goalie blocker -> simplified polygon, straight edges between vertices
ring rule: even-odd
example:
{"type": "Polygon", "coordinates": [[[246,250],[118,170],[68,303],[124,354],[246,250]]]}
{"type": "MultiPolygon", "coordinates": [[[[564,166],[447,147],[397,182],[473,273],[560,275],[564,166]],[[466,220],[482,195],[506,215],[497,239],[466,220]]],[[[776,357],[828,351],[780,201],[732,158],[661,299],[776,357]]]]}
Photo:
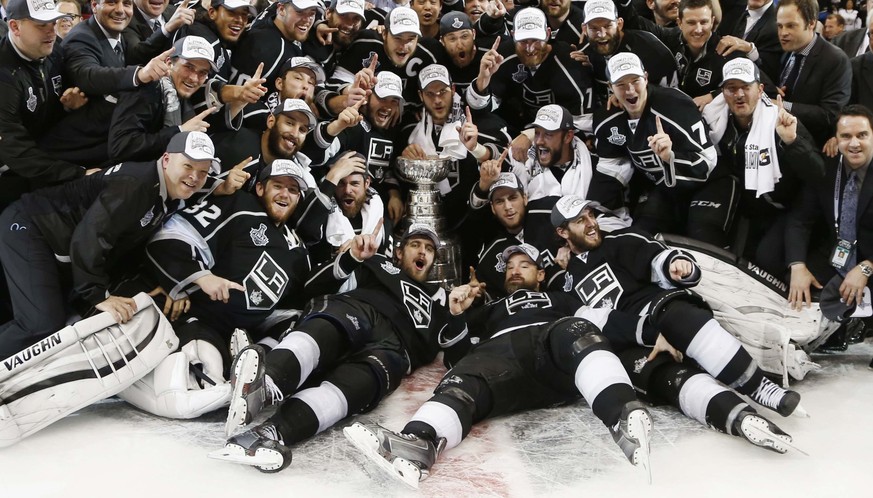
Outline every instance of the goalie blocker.
{"type": "Polygon", "coordinates": [[[0,366],[0,447],[9,446],[73,412],[100,400],[116,394],[147,374],[178,347],[178,341],[171,326],[148,295],[141,293],[134,297],[138,310],[131,320],[123,324],[117,324],[110,314],[105,312],[63,328],[41,341],[3,360],[0,366]]]}

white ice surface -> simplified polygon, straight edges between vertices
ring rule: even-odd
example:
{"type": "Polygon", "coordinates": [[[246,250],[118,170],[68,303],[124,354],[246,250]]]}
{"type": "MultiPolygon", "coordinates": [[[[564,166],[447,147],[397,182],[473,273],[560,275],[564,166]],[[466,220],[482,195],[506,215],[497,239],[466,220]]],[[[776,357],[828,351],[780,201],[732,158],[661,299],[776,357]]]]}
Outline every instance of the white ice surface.
{"type": "MultiPolygon", "coordinates": [[[[783,418],[764,409],[760,411],[783,428],[810,457],[795,452],[781,455],[753,446],[741,439],[710,431],[668,407],[652,409],[655,426],[652,455],[654,485],[646,485],[644,475],[625,460],[607,432],[583,402],[571,406],[537,411],[493,420],[477,426],[460,446],[444,454],[417,493],[382,475],[375,466],[358,455],[339,430],[351,420],[294,448],[294,462],[283,473],[267,475],[250,468],[207,459],[206,453],[223,445],[224,410],[190,421],[173,421],[147,415],[114,398],[85,409],[0,452],[0,497],[227,497],[244,498],[361,496],[516,497],[567,496],[612,497],[867,497],[873,496],[873,372],[866,367],[873,356],[873,343],[854,345],[844,354],[815,357],[825,368],[792,386],[803,394],[802,403],[812,418],[783,418]]],[[[358,419],[378,423],[397,430],[427,397],[443,372],[434,365],[414,375],[377,410],[358,419]]]]}

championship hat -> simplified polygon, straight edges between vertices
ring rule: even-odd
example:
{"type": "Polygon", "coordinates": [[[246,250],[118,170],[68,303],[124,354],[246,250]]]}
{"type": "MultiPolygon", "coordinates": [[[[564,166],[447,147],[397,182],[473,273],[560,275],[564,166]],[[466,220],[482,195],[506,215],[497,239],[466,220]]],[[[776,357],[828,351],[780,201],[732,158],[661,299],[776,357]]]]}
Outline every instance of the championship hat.
{"type": "Polygon", "coordinates": [[[216,8],[222,6],[228,10],[233,11],[244,9],[253,17],[257,16],[257,10],[248,0],[211,0],[211,7],[216,8]]]}
{"type": "Polygon", "coordinates": [[[413,9],[403,6],[395,8],[390,12],[386,21],[388,32],[392,35],[396,35],[404,33],[412,33],[421,36],[419,20],[417,13],[413,9]]]}
{"type": "Polygon", "coordinates": [[[426,237],[432,241],[435,248],[440,248],[440,240],[435,230],[429,225],[422,223],[412,223],[405,232],[402,237],[402,241],[405,241],[414,236],[422,236],[426,237]]]}
{"type": "Polygon", "coordinates": [[[37,22],[45,23],[55,21],[64,17],[69,17],[69,15],[57,10],[57,7],[52,0],[9,0],[6,9],[7,18],[11,20],[30,19],[37,22]]]}
{"type": "Polygon", "coordinates": [[[595,19],[605,19],[611,21],[617,21],[617,16],[616,9],[613,0],[588,0],[584,7],[584,22],[586,23],[595,19]]]}
{"type": "Polygon", "coordinates": [[[472,23],[469,17],[466,13],[458,11],[452,11],[443,15],[440,20],[440,36],[462,30],[473,29],[472,23]]]}
{"type": "Polygon", "coordinates": [[[621,52],[610,58],[607,64],[607,73],[610,83],[615,84],[624,77],[628,75],[634,75],[644,77],[645,73],[642,62],[636,54],[629,52],[621,52]]]}
{"type": "Polygon", "coordinates": [[[760,73],[756,64],[752,61],[744,57],[729,60],[723,67],[722,74],[723,74],[722,85],[729,80],[738,80],[747,83],[751,83],[760,82],[760,73]]]}
{"type": "Polygon", "coordinates": [[[298,56],[287,59],[282,65],[278,74],[283,77],[288,71],[300,68],[308,69],[314,73],[317,85],[323,85],[326,79],[326,76],[323,67],[308,56],[298,56]]]}
{"type": "Polygon", "coordinates": [[[538,8],[532,7],[528,7],[518,11],[514,18],[514,27],[513,38],[516,42],[530,39],[541,40],[545,41],[548,37],[546,19],[544,12],[538,8]]]}
{"type": "Polygon", "coordinates": [[[585,208],[600,209],[601,205],[595,201],[587,200],[577,195],[567,195],[560,198],[552,209],[550,217],[551,222],[554,227],[560,227],[565,223],[573,220],[579,217],[585,208]]]}
{"type": "Polygon", "coordinates": [[[524,194],[524,187],[520,182],[516,174],[511,172],[501,172],[495,182],[490,186],[488,194],[489,200],[493,197],[495,191],[499,188],[509,188],[517,190],[524,194]]]}
{"type": "Polygon", "coordinates": [[[166,153],[180,153],[184,155],[192,161],[211,161],[210,169],[210,173],[215,174],[220,173],[220,159],[216,158],[214,144],[209,136],[203,132],[195,131],[178,133],[172,137],[166,149],[166,153]]]}
{"type": "Polygon", "coordinates": [[[276,159],[268,166],[263,168],[258,175],[258,181],[263,182],[270,178],[284,176],[290,177],[296,180],[301,193],[305,192],[309,187],[306,179],[307,173],[304,167],[293,161],[285,159],[276,159]]]}
{"type": "Polygon", "coordinates": [[[574,129],[574,123],[572,114],[565,107],[555,104],[550,104],[542,107],[538,110],[533,125],[549,131],[562,130],[574,129]]]}
{"type": "Polygon", "coordinates": [[[422,91],[431,83],[437,81],[441,82],[448,86],[451,86],[451,78],[448,70],[445,66],[438,64],[430,64],[419,71],[418,77],[419,79],[419,86],[422,91]]]}
{"type": "Polygon", "coordinates": [[[212,70],[217,72],[218,68],[214,62],[215,54],[213,47],[205,38],[191,35],[181,38],[174,43],[174,51],[172,57],[180,57],[189,60],[205,60],[209,62],[212,70]]]}
{"type": "Polygon", "coordinates": [[[542,268],[542,260],[540,252],[538,249],[531,245],[523,242],[522,244],[514,245],[507,247],[502,253],[502,258],[504,263],[508,262],[511,256],[518,253],[522,253],[526,255],[536,264],[538,268],[542,268]]]}
{"type": "Polygon", "coordinates": [[[842,276],[836,275],[828,281],[821,293],[819,300],[820,308],[823,315],[830,320],[840,322],[844,322],[851,318],[866,317],[873,316],[873,306],[871,306],[871,294],[869,288],[865,287],[863,291],[863,295],[861,303],[848,306],[841,297],[839,288],[843,281],[842,276]]]}
{"type": "Polygon", "coordinates": [[[306,115],[309,121],[309,131],[311,132],[317,124],[317,119],[308,104],[306,104],[302,99],[284,99],[272,111],[273,115],[284,114],[289,114],[295,112],[300,112],[306,115]]]}

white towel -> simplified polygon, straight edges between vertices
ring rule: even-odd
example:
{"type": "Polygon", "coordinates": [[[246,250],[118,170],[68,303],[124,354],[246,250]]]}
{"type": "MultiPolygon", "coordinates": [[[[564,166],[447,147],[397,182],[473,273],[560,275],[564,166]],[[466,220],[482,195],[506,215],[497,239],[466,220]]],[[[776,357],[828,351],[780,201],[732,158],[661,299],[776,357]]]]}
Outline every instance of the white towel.
{"type": "MultiPolygon", "coordinates": [[[[409,144],[419,144],[426,155],[457,160],[464,160],[469,152],[460,139],[457,127],[463,125],[466,117],[460,117],[456,120],[450,120],[445,123],[440,131],[438,144],[434,144],[432,137],[434,126],[433,120],[427,112],[423,112],[423,116],[413,129],[409,138],[409,144]],[[437,145],[441,148],[441,152],[437,154],[437,145]]],[[[448,179],[444,179],[437,184],[437,188],[442,195],[446,195],[452,191],[448,179]]],[[[454,111],[452,115],[458,115],[454,111]]]]}
{"type": "MultiPolygon", "coordinates": [[[[326,227],[326,238],[333,247],[338,247],[355,237],[355,232],[350,221],[344,214],[342,210],[337,206],[329,215],[326,227]]],[[[383,217],[384,209],[383,203],[379,195],[373,190],[368,191],[368,198],[363,207],[361,213],[363,220],[362,229],[362,233],[372,233],[380,219],[383,217]]],[[[376,237],[376,241],[380,246],[384,238],[385,229],[381,229],[376,237]]]]}
{"type": "Polygon", "coordinates": [[[570,165],[559,182],[549,168],[543,168],[536,158],[536,146],[532,146],[525,163],[514,160],[511,155],[507,156],[511,166],[511,171],[519,177],[520,182],[524,185],[528,200],[535,200],[543,197],[568,195],[572,194],[586,197],[593,175],[593,168],[590,154],[586,146],[577,136],[573,138],[573,149],[574,157],[570,165]]]}
{"type": "MultiPolygon", "coordinates": [[[[750,130],[745,145],[745,188],[756,192],[756,198],[773,191],[782,176],[777,153],[777,145],[774,132],[779,113],[778,107],[766,95],[762,95],[761,99],[755,109],[750,130]]],[[[703,116],[710,128],[710,138],[714,144],[718,144],[724,134],[730,119],[728,106],[723,95],[720,94],[704,108],[703,116]]]]}

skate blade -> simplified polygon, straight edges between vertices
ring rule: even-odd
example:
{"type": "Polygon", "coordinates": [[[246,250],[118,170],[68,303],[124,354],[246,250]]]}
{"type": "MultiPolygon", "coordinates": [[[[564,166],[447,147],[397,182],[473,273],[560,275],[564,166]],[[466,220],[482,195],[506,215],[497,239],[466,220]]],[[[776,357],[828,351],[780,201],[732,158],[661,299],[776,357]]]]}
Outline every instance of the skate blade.
{"type": "Polygon", "coordinates": [[[244,427],[250,420],[246,420],[248,411],[247,402],[244,395],[243,390],[246,385],[254,381],[257,375],[260,359],[258,354],[254,351],[248,352],[239,357],[236,363],[232,377],[234,380],[231,393],[228,414],[225,425],[225,436],[230,437],[235,432],[244,427]]]}
{"type": "Polygon", "coordinates": [[[379,451],[380,446],[377,435],[362,424],[356,423],[343,429],[344,435],[353,445],[379,468],[393,478],[414,489],[418,489],[420,474],[418,467],[401,458],[395,458],[391,461],[387,460],[379,451]]]}
{"type": "Polygon", "coordinates": [[[631,415],[628,425],[628,434],[639,442],[640,446],[634,453],[633,464],[638,467],[642,468],[646,474],[648,480],[648,484],[652,485],[652,471],[650,463],[650,437],[652,429],[652,422],[650,417],[645,411],[637,415],[631,415]]]}
{"type": "Polygon", "coordinates": [[[810,414],[802,407],[803,406],[799,404],[794,408],[796,409],[792,412],[791,416],[795,416],[801,418],[811,418],[810,414]]]}
{"type": "Polygon", "coordinates": [[[776,435],[756,425],[749,425],[748,429],[757,434],[759,439],[763,441],[769,441],[772,443],[760,445],[781,453],[786,453],[788,449],[798,452],[806,456],[809,456],[809,454],[797,447],[790,441],[780,438],[776,435]],[[785,451],[779,451],[779,446],[784,446],[788,448],[785,451]]]}
{"type": "Polygon", "coordinates": [[[228,445],[221,449],[210,452],[207,456],[214,459],[225,461],[237,464],[246,465],[260,468],[262,470],[269,471],[279,468],[284,463],[284,459],[282,455],[276,451],[264,448],[257,449],[254,455],[248,455],[242,447],[235,445],[228,445]]]}

